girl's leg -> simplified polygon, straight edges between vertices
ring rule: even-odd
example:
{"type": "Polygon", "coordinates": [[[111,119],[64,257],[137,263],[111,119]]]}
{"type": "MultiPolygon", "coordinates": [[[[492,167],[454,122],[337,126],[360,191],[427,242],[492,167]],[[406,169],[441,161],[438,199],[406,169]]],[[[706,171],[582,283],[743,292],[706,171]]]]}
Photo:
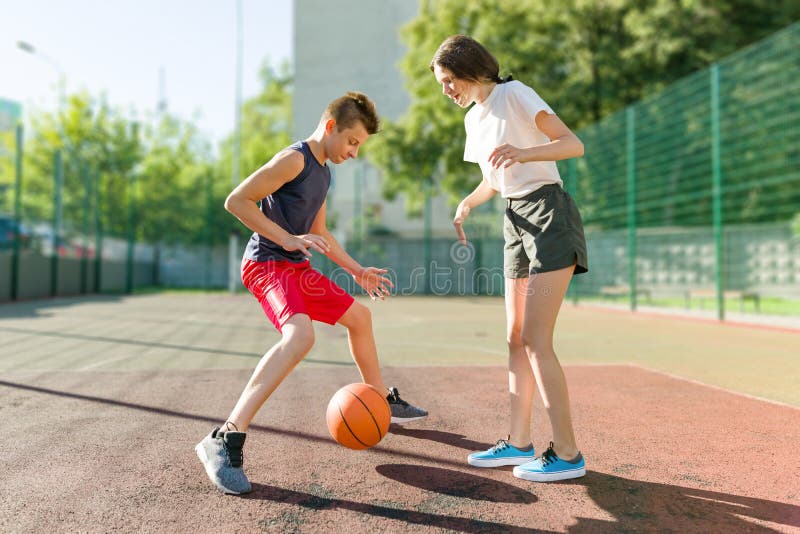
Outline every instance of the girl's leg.
{"type": "Polygon", "coordinates": [[[531,444],[531,408],[535,390],[535,379],[528,356],[521,335],[524,323],[528,278],[505,279],[505,300],[507,323],[507,338],[509,354],[509,385],[511,416],[510,433],[510,443],[516,447],[521,448],[531,444]]]}
{"type": "Polygon", "coordinates": [[[311,320],[307,314],[295,314],[283,324],[281,341],[276,344],[262,357],[227,421],[233,424],[234,428],[223,427],[223,430],[237,430],[245,433],[257,412],[267,399],[290,372],[308,353],[314,344],[314,333],[311,320]]]}
{"type": "Polygon", "coordinates": [[[380,372],[377,351],[373,331],[371,313],[367,307],[355,301],[338,321],[347,329],[351,353],[362,377],[362,381],[373,386],[382,392],[387,391],[380,372]]]}
{"type": "Polygon", "coordinates": [[[573,458],[579,453],[575,440],[572,424],[568,391],[563,371],[553,348],[553,334],[556,320],[574,270],[572,266],[561,270],[537,274],[529,279],[524,320],[521,335],[522,342],[529,357],[542,399],[550,420],[553,432],[554,450],[559,457],[568,460],[573,458]]]}

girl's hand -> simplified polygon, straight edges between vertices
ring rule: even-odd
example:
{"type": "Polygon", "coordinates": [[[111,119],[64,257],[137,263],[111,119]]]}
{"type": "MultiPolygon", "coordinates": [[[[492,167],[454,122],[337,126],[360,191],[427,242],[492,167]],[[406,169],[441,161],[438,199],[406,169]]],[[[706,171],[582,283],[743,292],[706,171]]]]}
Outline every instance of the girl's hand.
{"type": "Polygon", "coordinates": [[[489,157],[489,162],[494,169],[506,168],[515,163],[524,163],[525,161],[526,151],[509,144],[504,144],[495,148],[489,157]]]}
{"type": "Polygon", "coordinates": [[[329,253],[330,247],[324,238],[318,235],[312,234],[303,234],[305,235],[290,236],[284,240],[281,246],[288,251],[301,251],[306,257],[311,257],[311,254],[308,249],[313,249],[325,254],[329,253]]]}
{"type": "Polygon", "coordinates": [[[465,246],[467,243],[467,239],[463,227],[464,221],[470,213],[471,209],[467,204],[465,199],[458,205],[453,222],[455,228],[458,236],[458,240],[465,246]]]}
{"type": "Polygon", "coordinates": [[[390,296],[391,290],[394,286],[390,279],[384,276],[388,271],[385,269],[381,269],[374,267],[366,267],[358,273],[353,275],[354,280],[365,290],[372,300],[379,298],[383,301],[385,296],[390,296]]]}

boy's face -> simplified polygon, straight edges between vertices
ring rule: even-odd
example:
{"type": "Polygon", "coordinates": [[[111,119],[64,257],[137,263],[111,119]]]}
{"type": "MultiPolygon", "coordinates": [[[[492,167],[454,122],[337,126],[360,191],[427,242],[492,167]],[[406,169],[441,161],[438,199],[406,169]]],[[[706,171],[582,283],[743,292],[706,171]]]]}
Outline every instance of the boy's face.
{"type": "Polygon", "coordinates": [[[356,158],[361,145],[368,139],[369,135],[366,129],[361,122],[357,122],[352,126],[340,130],[338,126],[333,120],[329,120],[326,126],[326,130],[328,134],[327,153],[329,159],[335,164],[339,164],[351,158],[356,158]]]}

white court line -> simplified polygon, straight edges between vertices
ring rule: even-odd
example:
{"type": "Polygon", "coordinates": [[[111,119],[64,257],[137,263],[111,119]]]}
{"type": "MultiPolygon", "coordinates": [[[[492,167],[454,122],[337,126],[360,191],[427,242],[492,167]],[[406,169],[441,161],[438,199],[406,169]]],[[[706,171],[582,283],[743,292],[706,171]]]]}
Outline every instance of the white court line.
{"type": "Polygon", "coordinates": [[[455,349],[469,351],[479,351],[488,354],[505,356],[509,353],[506,351],[502,351],[471,345],[455,345],[451,343],[421,342],[396,342],[391,345],[411,346],[426,347],[442,349],[455,349]]]}
{"type": "Polygon", "coordinates": [[[702,386],[726,393],[783,407],[800,410],[800,407],[778,401],[756,396],[710,384],[678,375],[648,367],[640,364],[630,363],[624,363],[616,365],[624,365],[640,369],[662,375],[670,378],[687,382],[697,385],[702,386]]]}
{"type": "MultiPolygon", "coordinates": [[[[800,411],[800,407],[793,405],[733,390],[710,384],[639,364],[631,363],[584,363],[580,364],[563,364],[564,367],[632,367],[696,385],[738,396],[800,411]]],[[[456,346],[432,342],[407,342],[402,345],[442,348],[461,348],[465,350],[479,350],[486,353],[496,355],[507,355],[506,351],[501,352],[474,346],[456,346]]],[[[92,369],[108,363],[120,361],[134,356],[122,356],[115,358],[111,358],[98,362],[93,363],[76,370],[83,371],[92,369]]],[[[495,364],[486,364],[491,367],[495,364]]]]}
{"type": "MultiPolygon", "coordinates": [[[[121,356],[110,358],[89,364],[85,366],[76,369],[76,371],[84,371],[93,369],[113,362],[116,363],[120,361],[135,357],[132,355],[128,355],[124,356],[121,356]]],[[[109,369],[113,371],[117,369],[109,369]]]]}

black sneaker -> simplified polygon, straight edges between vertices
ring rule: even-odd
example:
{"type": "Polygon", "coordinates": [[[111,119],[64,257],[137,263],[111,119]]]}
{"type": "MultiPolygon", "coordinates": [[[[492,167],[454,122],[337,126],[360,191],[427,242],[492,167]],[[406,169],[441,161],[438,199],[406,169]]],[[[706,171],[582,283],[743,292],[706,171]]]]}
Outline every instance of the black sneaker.
{"type": "Polygon", "coordinates": [[[244,432],[221,432],[217,427],[194,448],[203,465],[209,478],[216,487],[225,493],[232,494],[243,494],[251,491],[251,486],[243,470],[243,447],[246,436],[244,432]]]}
{"type": "Polygon", "coordinates": [[[412,405],[400,398],[397,388],[393,387],[388,388],[389,394],[386,396],[390,406],[391,414],[391,423],[403,425],[402,424],[422,419],[428,416],[428,412],[412,405]]]}

